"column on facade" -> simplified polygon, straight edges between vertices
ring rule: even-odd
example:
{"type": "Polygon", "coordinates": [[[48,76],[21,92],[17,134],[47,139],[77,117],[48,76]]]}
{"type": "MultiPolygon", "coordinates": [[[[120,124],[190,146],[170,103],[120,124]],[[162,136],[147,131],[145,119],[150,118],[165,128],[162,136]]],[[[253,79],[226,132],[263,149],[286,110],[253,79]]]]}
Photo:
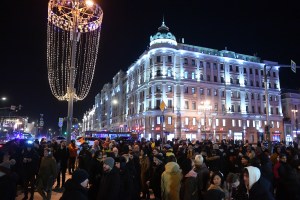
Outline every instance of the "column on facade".
{"type": "Polygon", "coordinates": [[[241,112],[242,114],[246,114],[246,105],[245,98],[246,92],[244,90],[240,90],[240,100],[241,112]]]}

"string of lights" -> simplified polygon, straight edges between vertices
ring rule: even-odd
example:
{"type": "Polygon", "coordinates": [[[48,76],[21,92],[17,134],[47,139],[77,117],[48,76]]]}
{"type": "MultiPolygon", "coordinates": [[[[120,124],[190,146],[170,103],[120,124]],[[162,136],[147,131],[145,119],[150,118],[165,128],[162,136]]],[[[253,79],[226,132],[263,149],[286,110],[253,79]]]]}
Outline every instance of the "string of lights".
{"type": "Polygon", "coordinates": [[[83,100],[87,95],[90,89],[95,69],[97,59],[103,13],[101,9],[97,4],[93,4],[89,1],[77,0],[50,0],[48,6],[47,42],[47,58],[48,78],[52,94],[58,99],[62,101],[70,99],[70,95],[73,95],[74,100],[83,100]],[[75,66],[73,77],[71,77],[72,42],[75,39],[77,43],[75,51],[75,66]],[[70,83],[70,79],[74,80],[74,89],[73,93],[67,91],[70,83]],[[73,39],[74,29],[76,32],[73,39]]]}

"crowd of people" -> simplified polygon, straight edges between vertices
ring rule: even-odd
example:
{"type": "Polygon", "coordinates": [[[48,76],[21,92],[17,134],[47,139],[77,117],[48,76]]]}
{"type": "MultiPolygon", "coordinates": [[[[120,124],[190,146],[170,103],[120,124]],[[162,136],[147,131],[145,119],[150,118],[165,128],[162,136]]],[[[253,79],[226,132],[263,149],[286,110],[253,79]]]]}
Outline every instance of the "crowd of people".
{"type": "Polygon", "coordinates": [[[10,200],[16,198],[17,188],[21,188],[25,199],[34,199],[34,192],[38,192],[43,199],[51,199],[52,190],[62,193],[61,200],[105,200],[141,200],[153,198],[157,200],[261,200],[283,199],[288,200],[300,200],[300,165],[298,144],[295,142],[288,146],[283,142],[274,146],[272,152],[259,143],[253,145],[246,142],[236,142],[232,140],[215,143],[211,141],[184,140],[176,139],[165,142],[150,139],[149,141],[143,138],[137,141],[131,142],[121,140],[117,142],[106,137],[106,141],[96,140],[91,148],[87,142],[78,147],[73,139],[67,146],[66,141],[62,141],[58,144],[55,140],[51,141],[37,140],[32,143],[13,143],[9,146],[0,150],[0,199],[10,200]],[[66,180],[66,173],[71,174],[72,178],[66,180]]]}

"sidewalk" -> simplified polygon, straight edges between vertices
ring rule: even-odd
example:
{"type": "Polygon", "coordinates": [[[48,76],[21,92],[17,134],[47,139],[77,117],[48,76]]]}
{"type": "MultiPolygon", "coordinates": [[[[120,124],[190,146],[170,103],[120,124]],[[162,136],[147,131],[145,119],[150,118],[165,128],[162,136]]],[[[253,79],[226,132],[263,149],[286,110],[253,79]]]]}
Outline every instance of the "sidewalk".
{"type": "MultiPolygon", "coordinates": [[[[62,195],[62,193],[58,192],[52,191],[51,200],[59,200],[62,195]]],[[[24,195],[20,189],[19,191],[18,189],[17,194],[16,200],[22,200],[24,196],[24,195]]],[[[35,192],[34,195],[34,200],[41,200],[43,199],[38,192],[35,192]]],[[[70,177],[71,179],[71,174],[70,176],[67,172],[66,174],[66,179],[67,181],[70,177]]],[[[30,194],[29,193],[28,198],[30,198],[30,194]]],[[[53,187],[54,188],[56,184],[56,182],[53,187]]]]}

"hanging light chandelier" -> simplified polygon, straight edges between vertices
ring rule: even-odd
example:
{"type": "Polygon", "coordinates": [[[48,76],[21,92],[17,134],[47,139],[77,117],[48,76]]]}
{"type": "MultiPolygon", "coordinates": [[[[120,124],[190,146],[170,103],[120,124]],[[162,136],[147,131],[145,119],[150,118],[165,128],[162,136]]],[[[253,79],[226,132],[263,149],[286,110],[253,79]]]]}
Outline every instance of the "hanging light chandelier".
{"type": "Polygon", "coordinates": [[[83,100],[87,95],[90,89],[95,69],[97,59],[103,13],[102,9],[96,4],[89,0],[50,0],[48,4],[47,46],[47,58],[48,78],[52,94],[59,100],[73,101],[74,100],[83,100]]]}

